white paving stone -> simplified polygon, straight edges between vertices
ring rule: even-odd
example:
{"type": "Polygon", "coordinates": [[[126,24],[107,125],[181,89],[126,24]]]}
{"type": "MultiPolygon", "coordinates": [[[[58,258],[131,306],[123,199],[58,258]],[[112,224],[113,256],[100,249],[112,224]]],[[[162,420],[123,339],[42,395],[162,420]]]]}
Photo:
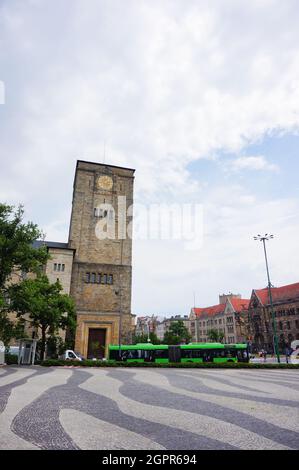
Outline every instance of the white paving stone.
{"type": "MultiPolygon", "coordinates": [[[[19,368],[21,369],[18,369],[13,373],[6,376],[0,377],[0,387],[7,385],[12,384],[12,383],[30,376],[31,375],[35,372],[35,370],[25,369],[19,368]]],[[[1,392],[1,387],[0,389],[0,394],[1,392]]]]}
{"type": "Polygon", "coordinates": [[[156,442],[143,436],[113,424],[111,424],[89,415],[72,409],[61,409],[59,417],[60,421],[65,430],[76,444],[80,448],[86,450],[125,450],[123,449],[135,450],[139,449],[144,450],[164,450],[165,448],[156,442]]]}

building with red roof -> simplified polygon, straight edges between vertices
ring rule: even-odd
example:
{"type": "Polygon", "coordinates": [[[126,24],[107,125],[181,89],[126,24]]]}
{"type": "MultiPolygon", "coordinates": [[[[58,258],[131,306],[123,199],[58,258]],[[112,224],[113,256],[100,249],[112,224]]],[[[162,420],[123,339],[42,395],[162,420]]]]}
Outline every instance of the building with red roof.
{"type": "MultiPolygon", "coordinates": [[[[272,287],[271,290],[273,305],[274,315],[276,323],[277,335],[280,349],[283,353],[287,345],[290,345],[292,341],[299,340],[299,283],[295,283],[289,285],[278,287],[272,287]]],[[[248,309],[248,323],[247,327],[249,339],[252,343],[253,350],[265,349],[272,353],[273,349],[273,341],[274,331],[272,321],[272,314],[270,302],[269,291],[268,287],[263,289],[253,289],[248,309]]]]}
{"type": "Polygon", "coordinates": [[[192,341],[199,342],[209,342],[209,330],[216,330],[221,337],[223,334],[223,342],[231,344],[241,342],[245,342],[247,338],[246,331],[246,324],[245,320],[250,300],[248,299],[242,299],[240,295],[230,294],[224,294],[219,296],[219,304],[212,306],[200,308],[195,307],[191,309],[190,318],[190,333],[192,336],[192,341]]]}

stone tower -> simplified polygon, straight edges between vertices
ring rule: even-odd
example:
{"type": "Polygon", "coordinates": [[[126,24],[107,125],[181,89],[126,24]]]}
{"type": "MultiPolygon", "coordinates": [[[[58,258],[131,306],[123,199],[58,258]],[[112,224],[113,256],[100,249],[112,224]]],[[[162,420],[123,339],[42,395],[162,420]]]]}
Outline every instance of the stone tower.
{"type": "Polygon", "coordinates": [[[126,232],[132,221],[131,212],[133,201],[134,170],[110,165],[81,161],[77,161],[73,192],[72,211],[69,236],[69,248],[75,249],[71,283],[71,294],[75,301],[77,314],[77,325],[75,345],[75,350],[87,358],[107,356],[109,344],[118,344],[120,329],[122,343],[129,342],[131,338],[133,319],[131,312],[132,250],[132,239],[126,232]]]}

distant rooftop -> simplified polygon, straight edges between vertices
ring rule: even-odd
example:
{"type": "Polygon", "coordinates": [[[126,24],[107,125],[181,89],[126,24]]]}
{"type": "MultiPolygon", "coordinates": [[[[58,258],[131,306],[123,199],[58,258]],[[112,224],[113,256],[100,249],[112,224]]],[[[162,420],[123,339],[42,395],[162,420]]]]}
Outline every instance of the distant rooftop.
{"type": "Polygon", "coordinates": [[[72,249],[70,248],[69,248],[68,243],[56,242],[50,241],[44,240],[46,241],[41,240],[37,240],[33,242],[32,246],[35,248],[39,248],[43,246],[45,246],[49,248],[54,248],[67,249],[72,249]]]}
{"type": "MultiPolygon", "coordinates": [[[[272,287],[271,290],[273,302],[282,302],[297,299],[299,296],[299,283],[291,284],[279,287],[272,287]]],[[[263,289],[255,289],[254,291],[257,296],[263,305],[270,304],[269,293],[268,287],[263,289]]]]}

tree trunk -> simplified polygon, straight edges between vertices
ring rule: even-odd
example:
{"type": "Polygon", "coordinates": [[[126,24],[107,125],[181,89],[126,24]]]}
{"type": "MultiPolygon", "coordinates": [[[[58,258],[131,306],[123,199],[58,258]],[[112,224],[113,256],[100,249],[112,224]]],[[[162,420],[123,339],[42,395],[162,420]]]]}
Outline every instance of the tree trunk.
{"type": "Polygon", "coordinates": [[[41,349],[41,360],[43,360],[45,359],[44,355],[45,357],[46,338],[46,326],[42,326],[41,328],[42,332],[42,336],[41,349]]]}

